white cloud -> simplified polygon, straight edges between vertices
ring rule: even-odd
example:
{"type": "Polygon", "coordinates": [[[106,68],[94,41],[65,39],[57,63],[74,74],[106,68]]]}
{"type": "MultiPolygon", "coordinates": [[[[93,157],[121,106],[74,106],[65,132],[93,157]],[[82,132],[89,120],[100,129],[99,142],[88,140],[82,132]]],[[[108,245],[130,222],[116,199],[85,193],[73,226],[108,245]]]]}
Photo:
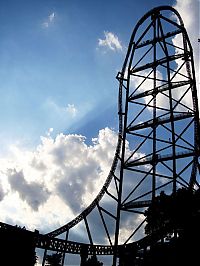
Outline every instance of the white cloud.
{"type": "MultiPolygon", "coordinates": [[[[134,215],[134,219],[124,219],[126,220],[122,221],[123,225],[119,235],[119,243],[122,244],[130,237],[133,231],[133,227],[137,228],[136,227],[143,222],[144,218],[144,216],[142,215],[134,215]]],[[[138,231],[137,233],[133,238],[132,237],[130,242],[135,241],[142,238],[143,236],[144,235],[140,232],[145,229],[143,227],[139,230],[138,231]]]]}
{"type": "MultiPolygon", "coordinates": [[[[196,81],[197,81],[198,95],[199,93],[199,67],[200,63],[199,50],[199,45],[198,40],[200,32],[199,31],[199,1],[197,0],[187,0],[181,1],[183,0],[177,0],[175,5],[174,6],[174,7],[180,14],[183,20],[185,28],[186,28],[188,34],[193,48],[193,52],[195,65],[196,81]]],[[[182,36],[178,35],[174,39],[174,43],[175,45],[179,45],[181,41],[180,37],[182,36]]]]}
{"type": "Polygon", "coordinates": [[[41,138],[41,143],[34,151],[27,150],[21,147],[12,147],[10,157],[0,159],[1,163],[0,168],[2,180],[2,190],[7,192],[2,194],[1,203],[0,207],[1,211],[1,220],[13,224],[18,223],[22,223],[28,228],[32,229],[36,228],[49,231],[69,221],[92,201],[97,194],[109,172],[113,158],[117,139],[117,133],[107,128],[101,130],[92,145],[85,144],[85,137],[80,135],[70,135],[58,134],[54,139],[49,135],[41,138]]]}
{"type": "MultiPolygon", "coordinates": [[[[148,76],[149,72],[144,70],[139,72],[142,77],[135,76],[131,76],[130,85],[130,90],[135,90],[135,88],[139,87],[137,93],[144,92],[148,90],[153,90],[154,86],[153,75],[154,75],[153,73],[148,76]],[[143,76],[144,77],[148,77],[147,76],[152,79],[148,79],[144,80],[143,76]]],[[[169,108],[169,102],[167,98],[161,94],[158,94],[157,97],[157,105],[158,107],[169,108]]],[[[163,79],[162,73],[158,70],[156,72],[156,76],[158,80],[156,86],[157,84],[157,87],[161,86],[161,81],[158,81],[163,79]]],[[[146,104],[148,104],[152,106],[152,100],[150,103],[150,101],[152,98],[152,96],[146,96],[145,99],[144,98],[146,104]]],[[[151,107],[147,107],[149,111],[153,111],[153,108],[151,107]]]]}
{"type": "MultiPolygon", "coordinates": [[[[184,1],[178,0],[177,1],[174,7],[180,14],[183,20],[184,24],[189,36],[193,49],[196,76],[197,90],[199,90],[199,45],[198,41],[199,31],[199,0],[188,0],[184,1]]],[[[134,89],[141,83],[142,85],[139,87],[138,92],[146,91],[148,87],[148,90],[153,88],[153,80],[146,79],[144,82],[144,79],[136,76],[131,77],[131,88],[134,89]]],[[[157,106],[167,108],[169,108],[169,101],[167,97],[167,92],[165,92],[166,96],[162,94],[158,94],[157,99],[157,106]]],[[[188,86],[185,86],[172,92],[173,99],[178,100],[180,99],[186,90],[187,90],[188,86]]],[[[182,103],[189,107],[193,106],[192,105],[192,98],[191,91],[187,92],[181,101],[182,103]]],[[[178,34],[171,40],[175,46],[183,48],[183,44],[182,35],[178,34]]],[[[157,71],[157,79],[166,79],[166,70],[160,69],[162,71],[157,71]]],[[[184,80],[183,77],[178,74],[177,73],[173,79],[173,82],[184,80]]],[[[176,66],[175,71],[182,65],[183,61],[181,58],[176,61],[176,66]]],[[[187,70],[185,64],[178,73],[185,74],[183,75],[187,76],[187,70]]],[[[145,71],[140,71],[140,75],[147,77],[149,72],[145,71]]],[[[149,97],[145,97],[145,103],[148,103],[152,96],[147,96],[149,97]]],[[[183,52],[175,48],[175,53],[181,53],[183,52]]],[[[182,108],[181,105],[178,105],[177,108],[178,109],[182,108]]],[[[161,82],[157,82],[157,86],[161,85],[161,82]]],[[[135,53],[135,58],[137,58],[137,50],[135,53]]],[[[153,79],[153,73],[149,77],[153,79]]],[[[173,16],[173,18],[177,19],[177,16],[173,16]]],[[[145,62],[149,64],[149,61],[145,62]]],[[[148,108],[149,110],[152,108],[148,108]]],[[[170,74],[173,75],[174,73],[170,74]]]]}
{"type": "Polygon", "coordinates": [[[46,136],[50,136],[54,129],[53,128],[49,128],[46,134],[48,135],[46,136]]]}
{"type": "MultiPolygon", "coordinates": [[[[84,136],[58,134],[54,139],[50,136],[54,128],[50,128],[46,137],[41,137],[41,143],[34,151],[25,150],[20,147],[12,147],[12,157],[1,159],[0,167],[2,183],[0,190],[0,198],[1,220],[16,223],[21,220],[27,227],[32,229],[36,228],[45,230],[46,232],[61,225],[72,219],[84,206],[87,206],[99,191],[110,169],[116,145],[117,137],[117,133],[107,128],[100,131],[98,137],[93,140],[93,145],[86,145],[84,136]]],[[[98,45],[109,49],[113,51],[122,51],[122,46],[117,36],[110,32],[104,32],[106,39],[99,39],[98,45]]],[[[59,118],[64,116],[68,113],[72,116],[76,116],[77,110],[73,104],[68,104],[67,107],[60,107],[51,100],[47,104],[59,118]]],[[[191,18],[195,19],[194,13],[196,10],[191,10],[190,17],[183,12],[187,9],[183,2],[178,0],[176,8],[181,14],[189,34],[196,38],[192,31],[192,25],[191,18]]],[[[55,13],[51,13],[43,25],[46,29],[52,23],[55,19],[55,13]]],[[[197,1],[188,0],[184,1],[191,4],[197,1]]],[[[198,49],[193,46],[196,54],[198,49]]],[[[138,83],[139,79],[132,82],[138,83]]]]}
{"type": "Polygon", "coordinates": [[[75,117],[77,115],[77,111],[78,111],[74,104],[68,104],[66,109],[68,113],[72,115],[72,117],[75,117]]]}
{"type": "Polygon", "coordinates": [[[105,35],[105,39],[99,39],[98,41],[98,45],[101,46],[106,47],[111,50],[114,51],[122,51],[122,47],[121,43],[118,38],[115,34],[111,32],[105,31],[104,34],[105,35]]]}
{"type": "Polygon", "coordinates": [[[44,102],[44,107],[48,108],[49,109],[59,118],[66,116],[68,114],[73,117],[77,114],[78,111],[74,104],[67,104],[67,106],[62,106],[58,104],[54,101],[51,99],[47,99],[45,103],[44,102]]]}
{"type": "Polygon", "coordinates": [[[1,202],[4,198],[6,194],[3,187],[1,183],[0,184],[0,200],[1,202]]]}
{"type": "Polygon", "coordinates": [[[56,16],[54,12],[52,12],[48,17],[42,24],[43,28],[48,28],[54,21],[56,16]]]}
{"type": "Polygon", "coordinates": [[[49,193],[47,189],[45,189],[44,185],[41,183],[36,182],[32,182],[28,183],[24,177],[23,171],[17,171],[14,169],[10,170],[9,169],[7,176],[8,176],[8,180],[10,184],[12,191],[17,192],[19,193],[19,197],[23,200],[27,202],[30,207],[35,211],[37,211],[39,206],[45,202],[48,198],[49,197],[49,193]]]}
{"type": "MultiPolygon", "coordinates": [[[[62,128],[63,125],[67,125],[68,126],[77,118],[78,108],[76,108],[74,104],[62,104],[64,105],[59,104],[53,100],[52,99],[48,99],[43,103],[43,107],[49,119],[52,126],[56,128],[62,128]]],[[[80,114],[82,115],[85,113],[83,112],[80,114]]]]}

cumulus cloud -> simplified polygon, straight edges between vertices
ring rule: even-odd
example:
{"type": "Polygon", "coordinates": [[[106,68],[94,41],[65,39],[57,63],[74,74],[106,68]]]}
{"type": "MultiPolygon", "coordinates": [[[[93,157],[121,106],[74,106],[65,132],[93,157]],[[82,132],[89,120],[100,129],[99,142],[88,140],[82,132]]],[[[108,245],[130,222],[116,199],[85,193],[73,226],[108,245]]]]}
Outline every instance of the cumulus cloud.
{"type": "Polygon", "coordinates": [[[13,170],[8,172],[8,178],[12,191],[14,191],[18,192],[21,199],[27,202],[34,211],[37,211],[39,206],[48,200],[49,194],[48,190],[43,187],[43,185],[35,182],[31,182],[29,183],[25,180],[24,176],[23,171],[21,171],[17,172],[14,168],[13,170]]]}
{"type": "Polygon", "coordinates": [[[104,32],[105,38],[106,39],[99,39],[98,41],[98,45],[103,47],[107,47],[109,49],[113,51],[122,51],[122,46],[120,41],[117,36],[114,33],[106,31],[104,32]]]}
{"type": "Polygon", "coordinates": [[[1,202],[4,198],[4,197],[6,194],[1,183],[0,184],[0,200],[1,202]]]}
{"type": "MultiPolygon", "coordinates": [[[[102,187],[109,173],[115,152],[118,135],[116,132],[108,128],[100,130],[98,136],[92,139],[92,144],[88,145],[85,136],[74,134],[67,135],[60,133],[54,139],[50,134],[53,130],[51,127],[45,137],[41,137],[41,143],[32,151],[19,147],[12,147],[12,157],[1,159],[0,168],[2,173],[3,187],[6,192],[1,201],[1,220],[13,224],[25,225],[29,229],[33,230],[36,228],[42,232],[48,232],[65,224],[70,221],[94,200],[102,187]]],[[[105,232],[99,217],[99,213],[95,212],[89,219],[90,224],[93,224],[92,229],[98,232],[105,232]]],[[[102,205],[113,214],[115,206],[110,197],[104,197],[102,205]]],[[[83,229],[83,224],[76,228],[71,233],[76,235],[77,241],[81,236],[83,242],[87,236],[83,229]]],[[[133,176],[125,174],[125,177],[128,183],[124,190],[128,192],[133,185],[133,176]]],[[[105,237],[104,233],[96,234],[92,235],[99,244],[105,242],[105,237]]],[[[113,232],[114,226],[113,221],[108,220],[108,226],[113,232]]],[[[110,191],[114,196],[114,183],[111,183],[110,191]]],[[[127,154],[130,155],[129,145],[127,141],[127,154]]],[[[130,229],[126,233],[130,233],[130,229]]]]}
{"type": "MultiPolygon", "coordinates": [[[[199,90],[199,46],[198,42],[199,30],[199,0],[187,0],[185,1],[177,0],[174,7],[180,14],[183,20],[184,24],[189,36],[193,49],[195,65],[196,78],[197,90],[199,90]]],[[[149,75],[149,71],[143,70],[136,74],[138,74],[144,77],[148,77],[146,80],[138,76],[132,76],[131,79],[130,89],[134,90],[138,88],[136,93],[153,89],[153,73],[149,75]]],[[[172,90],[172,96],[175,102],[181,99],[181,103],[185,104],[185,106],[192,107],[193,102],[192,99],[191,90],[187,91],[188,89],[188,85],[172,90]]],[[[174,71],[179,70],[175,75],[174,72],[169,73],[173,76],[172,82],[188,81],[187,75],[188,76],[186,64],[184,66],[182,58],[175,60],[174,71]]],[[[171,40],[175,46],[175,51],[168,46],[170,55],[175,53],[179,54],[183,53],[183,43],[182,34],[178,34],[171,40]]],[[[157,106],[164,108],[169,109],[169,101],[167,92],[157,94],[157,106]]],[[[167,80],[167,74],[166,69],[158,66],[156,74],[157,78],[157,88],[163,84],[158,80],[167,80]]],[[[136,63],[137,67],[151,62],[151,50],[145,57],[136,63]]],[[[140,49],[137,49],[134,54],[135,58],[140,57],[140,49]]],[[[176,106],[176,110],[187,110],[180,104],[176,106]]],[[[150,95],[144,98],[146,105],[152,98],[150,95]]],[[[165,22],[164,25],[164,29],[171,26],[170,24],[165,22]]],[[[177,21],[177,16],[173,15],[170,19],[176,19],[177,21]]],[[[161,48],[161,51],[157,50],[162,54],[163,52],[161,48]]],[[[148,108],[148,110],[152,110],[152,108],[148,108]]],[[[163,54],[163,58],[165,55],[163,54]]]]}
{"type": "MultiPolygon", "coordinates": [[[[144,221],[144,216],[140,214],[131,214],[131,216],[129,217],[127,217],[127,214],[125,219],[122,218],[122,222],[123,224],[121,232],[120,230],[119,240],[120,244],[124,244],[126,240],[130,237],[133,231],[133,228],[138,228],[136,227],[144,221]]],[[[144,232],[144,227],[143,227],[136,233],[138,234],[134,235],[134,238],[130,238],[133,240],[129,242],[132,242],[142,238],[144,236],[142,232],[143,230],[144,232]]]]}
{"type": "Polygon", "coordinates": [[[42,24],[43,28],[48,28],[54,21],[56,16],[54,12],[52,12],[48,17],[42,24]]]}
{"type": "MultiPolygon", "coordinates": [[[[138,88],[137,93],[145,92],[145,91],[149,90],[153,90],[154,86],[153,74],[152,72],[149,76],[149,72],[144,70],[139,73],[142,77],[136,76],[131,76],[130,85],[130,90],[135,90],[135,88],[138,88]],[[148,78],[145,81],[143,77],[150,77],[148,78]]],[[[162,94],[158,94],[157,97],[157,105],[158,107],[169,108],[169,101],[166,96],[165,96],[162,94]]],[[[161,71],[157,70],[156,73],[156,78],[158,79],[156,85],[158,87],[162,85],[161,80],[163,79],[163,75],[161,71]]],[[[152,96],[146,96],[145,99],[145,103],[150,105],[147,107],[149,111],[152,111],[153,109],[152,107],[148,107],[153,105],[151,99],[152,101],[152,96]]]]}
{"type": "MultiPolygon", "coordinates": [[[[199,0],[187,0],[185,1],[177,0],[175,5],[174,6],[174,7],[180,14],[183,20],[185,28],[186,28],[188,34],[193,48],[193,52],[195,65],[196,78],[197,82],[198,93],[199,95],[199,66],[200,62],[199,51],[199,45],[198,41],[199,33],[199,4],[200,6],[199,0]]],[[[177,35],[174,39],[173,41],[175,45],[180,46],[181,40],[181,36],[177,35]]]]}
{"type": "MultiPolygon", "coordinates": [[[[0,189],[1,211],[1,217],[2,221],[22,221],[28,227],[42,229],[47,232],[64,224],[69,221],[95,198],[109,172],[115,150],[117,139],[117,133],[108,128],[100,130],[99,135],[93,139],[91,145],[87,145],[85,136],[73,134],[73,135],[58,134],[54,139],[51,135],[53,127],[47,132],[46,136],[41,138],[41,143],[36,149],[31,151],[17,147],[12,147],[12,158],[3,158],[0,165],[2,176],[2,189],[0,189]]],[[[108,48],[113,51],[122,51],[122,46],[117,36],[110,32],[105,32],[105,38],[98,41],[99,46],[108,48]]],[[[76,107],[72,104],[68,104],[67,107],[60,107],[53,102],[48,101],[48,105],[59,118],[70,113],[72,117],[76,115],[77,111],[76,107]]],[[[43,26],[47,28],[55,20],[55,13],[51,13],[43,26]]],[[[130,220],[125,220],[126,224],[123,234],[129,235],[130,231],[130,220]]],[[[127,188],[133,186],[132,176],[130,176],[127,188]]],[[[189,23],[188,34],[192,28],[192,22],[189,23]]],[[[133,82],[137,85],[140,81],[136,78],[133,82]]],[[[187,27],[187,19],[181,14],[187,27]]],[[[177,1],[180,6],[182,1],[177,1]]],[[[146,88],[141,87],[141,92],[146,88]]]]}
{"type": "MultiPolygon", "coordinates": [[[[41,138],[41,143],[37,146],[35,150],[30,151],[21,147],[12,147],[12,156],[1,159],[1,164],[2,180],[4,180],[3,187],[7,192],[6,197],[2,193],[1,212],[2,221],[22,221],[29,228],[37,227],[39,229],[51,230],[69,221],[91,202],[98,193],[108,175],[113,158],[117,139],[117,133],[108,128],[100,130],[98,137],[94,139],[92,145],[87,145],[85,136],[78,135],[69,135],[59,134],[54,138],[49,134],[41,138]]],[[[47,132],[51,133],[52,129],[47,132]]]]}

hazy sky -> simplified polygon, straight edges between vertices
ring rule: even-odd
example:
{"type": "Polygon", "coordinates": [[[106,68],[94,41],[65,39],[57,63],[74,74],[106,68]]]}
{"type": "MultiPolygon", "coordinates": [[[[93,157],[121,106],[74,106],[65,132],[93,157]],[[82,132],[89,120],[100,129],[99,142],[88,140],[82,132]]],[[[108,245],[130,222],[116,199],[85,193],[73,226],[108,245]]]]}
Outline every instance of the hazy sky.
{"type": "Polygon", "coordinates": [[[0,174],[0,220],[8,223],[25,225],[32,230],[38,228],[45,233],[69,221],[82,207],[87,205],[102,185],[101,178],[106,176],[109,170],[116,144],[118,124],[117,106],[118,83],[115,77],[123,63],[132,31],[137,21],[150,9],[159,5],[170,5],[176,7],[183,19],[191,39],[193,46],[195,59],[197,66],[199,49],[197,40],[199,36],[199,0],[142,0],[138,1],[128,0],[121,1],[117,0],[101,1],[88,0],[84,1],[52,0],[0,0],[0,104],[1,108],[0,117],[0,174]]]}
{"type": "Polygon", "coordinates": [[[91,136],[95,136],[100,128],[105,126],[116,127],[117,90],[118,84],[115,78],[117,71],[121,68],[131,33],[136,22],[143,14],[156,5],[168,4],[172,5],[174,1],[147,1],[143,0],[136,4],[135,1],[67,1],[61,0],[27,1],[23,0],[15,1],[3,0],[0,4],[0,31],[1,35],[0,50],[0,88],[1,92],[0,103],[1,109],[0,118],[1,122],[0,131],[2,149],[7,149],[8,145],[18,142],[31,146],[39,143],[39,137],[47,132],[50,127],[54,129],[53,137],[59,132],[68,133],[80,133],[91,136]]]}

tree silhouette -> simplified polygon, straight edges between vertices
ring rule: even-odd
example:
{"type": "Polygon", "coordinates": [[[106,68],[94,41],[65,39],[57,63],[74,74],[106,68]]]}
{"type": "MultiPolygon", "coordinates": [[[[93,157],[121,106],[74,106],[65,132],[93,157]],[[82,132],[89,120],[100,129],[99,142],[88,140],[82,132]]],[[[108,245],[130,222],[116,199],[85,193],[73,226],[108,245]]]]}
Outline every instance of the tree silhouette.
{"type": "Polygon", "coordinates": [[[94,255],[89,258],[88,259],[86,262],[86,266],[103,266],[103,263],[98,261],[96,256],[94,255]]]}
{"type": "Polygon", "coordinates": [[[147,223],[145,227],[145,234],[151,234],[155,230],[159,230],[167,225],[171,225],[171,228],[177,228],[181,230],[188,228],[195,228],[191,221],[194,223],[194,219],[199,221],[200,217],[200,187],[198,190],[194,191],[187,188],[179,188],[176,192],[176,194],[167,195],[163,192],[159,193],[161,194],[155,198],[155,202],[149,206],[149,207],[145,212],[146,219],[147,223]]]}
{"type": "Polygon", "coordinates": [[[53,253],[55,254],[47,255],[46,261],[47,259],[47,264],[45,265],[50,266],[61,266],[62,256],[62,254],[60,253],[53,253]]]}

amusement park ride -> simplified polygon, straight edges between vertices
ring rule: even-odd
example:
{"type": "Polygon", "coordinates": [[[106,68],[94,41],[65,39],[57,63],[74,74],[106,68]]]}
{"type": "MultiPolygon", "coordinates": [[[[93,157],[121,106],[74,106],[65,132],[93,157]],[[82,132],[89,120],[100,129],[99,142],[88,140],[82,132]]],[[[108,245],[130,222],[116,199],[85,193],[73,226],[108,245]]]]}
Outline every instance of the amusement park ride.
{"type": "MultiPolygon", "coordinates": [[[[0,224],[0,233],[5,241],[1,246],[6,250],[15,232],[23,231],[30,235],[31,248],[44,249],[43,266],[47,265],[46,260],[49,251],[54,251],[62,255],[62,265],[67,265],[66,253],[79,254],[82,266],[91,265],[103,265],[97,261],[98,255],[112,257],[111,265],[129,266],[138,265],[196,265],[197,248],[200,238],[200,232],[198,225],[200,218],[199,165],[199,117],[197,93],[192,47],[182,20],[178,12],[170,6],[160,6],[151,10],[142,17],[136,25],[132,34],[123,66],[117,77],[119,84],[118,108],[119,122],[118,142],[109,174],[98,195],[86,209],[71,221],[59,228],[44,235],[37,232],[24,231],[3,223],[0,224]],[[71,231],[77,228],[85,231],[88,239],[83,242],[73,241],[71,231]],[[88,258],[95,258],[93,264],[89,264],[88,258]],[[100,232],[101,227],[101,235],[96,236],[95,232],[100,232]],[[90,223],[95,218],[96,223],[90,223]],[[195,246],[194,241],[198,242],[195,246]]],[[[20,265],[34,265],[30,263],[23,264],[20,261],[20,265]]]]}

